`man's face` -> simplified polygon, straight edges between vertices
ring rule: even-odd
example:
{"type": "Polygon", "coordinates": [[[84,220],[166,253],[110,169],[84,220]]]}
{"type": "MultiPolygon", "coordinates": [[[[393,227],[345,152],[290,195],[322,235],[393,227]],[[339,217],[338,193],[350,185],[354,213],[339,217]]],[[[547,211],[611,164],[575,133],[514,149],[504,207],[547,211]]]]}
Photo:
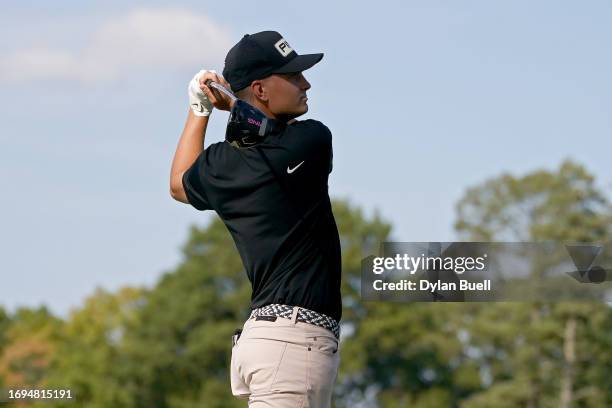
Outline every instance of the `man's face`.
{"type": "Polygon", "coordinates": [[[311,86],[300,71],[295,73],[279,74],[270,75],[262,81],[268,92],[268,110],[276,116],[283,116],[293,118],[302,115],[308,111],[306,92],[311,86]]]}

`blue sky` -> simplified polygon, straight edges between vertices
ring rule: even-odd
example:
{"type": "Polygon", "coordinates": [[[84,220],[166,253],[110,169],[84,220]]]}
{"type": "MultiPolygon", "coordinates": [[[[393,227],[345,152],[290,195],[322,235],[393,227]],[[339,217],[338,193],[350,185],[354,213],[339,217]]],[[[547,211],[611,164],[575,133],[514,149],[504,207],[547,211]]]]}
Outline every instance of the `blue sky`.
{"type": "MultiPolygon", "coordinates": [[[[188,108],[186,90],[189,79],[201,68],[222,70],[225,52],[245,34],[267,29],[279,30],[298,53],[325,52],[325,59],[304,74],[311,84],[307,117],[323,121],[334,135],[334,169],[330,181],[331,196],[350,199],[371,214],[375,208],[394,225],[393,239],[405,241],[453,241],[454,205],[466,188],[507,171],[516,175],[542,168],[554,170],[565,157],[584,164],[608,196],[612,197],[612,177],[609,155],[612,150],[611,3],[605,1],[571,2],[404,1],[400,2],[265,2],[255,8],[252,2],[168,2],[42,2],[26,1],[4,6],[0,21],[0,136],[1,238],[2,249],[0,304],[6,307],[47,305],[62,317],[99,286],[112,291],[124,285],[150,285],[181,261],[180,249],[192,224],[204,225],[215,213],[203,213],[171,199],[168,193],[170,165],[188,108]]],[[[213,112],[205,145],[222,140],[227,113],[213,112]]]]}

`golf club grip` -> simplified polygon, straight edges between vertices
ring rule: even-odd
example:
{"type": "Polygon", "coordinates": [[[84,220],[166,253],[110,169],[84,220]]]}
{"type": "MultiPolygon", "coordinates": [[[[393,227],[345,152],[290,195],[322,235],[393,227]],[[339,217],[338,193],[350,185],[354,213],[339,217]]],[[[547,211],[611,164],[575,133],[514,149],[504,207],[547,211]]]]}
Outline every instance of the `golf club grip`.
{"type": "Polygon", "coordinates": [[[225,93],[228,96],[233,100],[237,99],[235,95],[220,84],[211,80],[212,79],[209,79],[205,81],[205,85],[211,87],[213,87],[221,92],[225,93]]]}

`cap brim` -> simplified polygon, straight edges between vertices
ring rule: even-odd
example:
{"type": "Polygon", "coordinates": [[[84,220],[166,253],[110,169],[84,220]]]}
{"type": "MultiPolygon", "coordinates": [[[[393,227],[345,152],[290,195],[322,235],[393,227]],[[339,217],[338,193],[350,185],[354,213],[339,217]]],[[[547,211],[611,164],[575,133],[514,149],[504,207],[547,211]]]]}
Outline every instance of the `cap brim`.
{"type": "Polygon", "coordinates": [[[306,54],[297,56],[285,65],[273,71],[272,74],[279,73],[287,73],[300,72],[306,70],[310,68],[320,61],[323,57],[324,53],[319,53],[315,54],[306,54]]]}

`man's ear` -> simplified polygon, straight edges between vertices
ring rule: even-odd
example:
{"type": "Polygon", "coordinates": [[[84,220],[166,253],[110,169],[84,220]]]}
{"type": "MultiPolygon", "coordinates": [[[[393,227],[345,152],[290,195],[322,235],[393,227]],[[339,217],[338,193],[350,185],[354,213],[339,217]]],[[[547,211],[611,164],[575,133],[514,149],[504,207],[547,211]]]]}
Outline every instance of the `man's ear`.
{"type": "Polygon", "coordinates": [[[265,85],[262,81],[258,80],[254,80],[251,84],[252,95],[257,98],[263,101],[267,101],[268,99],[268,95],[267,90],[265,85]]]}

